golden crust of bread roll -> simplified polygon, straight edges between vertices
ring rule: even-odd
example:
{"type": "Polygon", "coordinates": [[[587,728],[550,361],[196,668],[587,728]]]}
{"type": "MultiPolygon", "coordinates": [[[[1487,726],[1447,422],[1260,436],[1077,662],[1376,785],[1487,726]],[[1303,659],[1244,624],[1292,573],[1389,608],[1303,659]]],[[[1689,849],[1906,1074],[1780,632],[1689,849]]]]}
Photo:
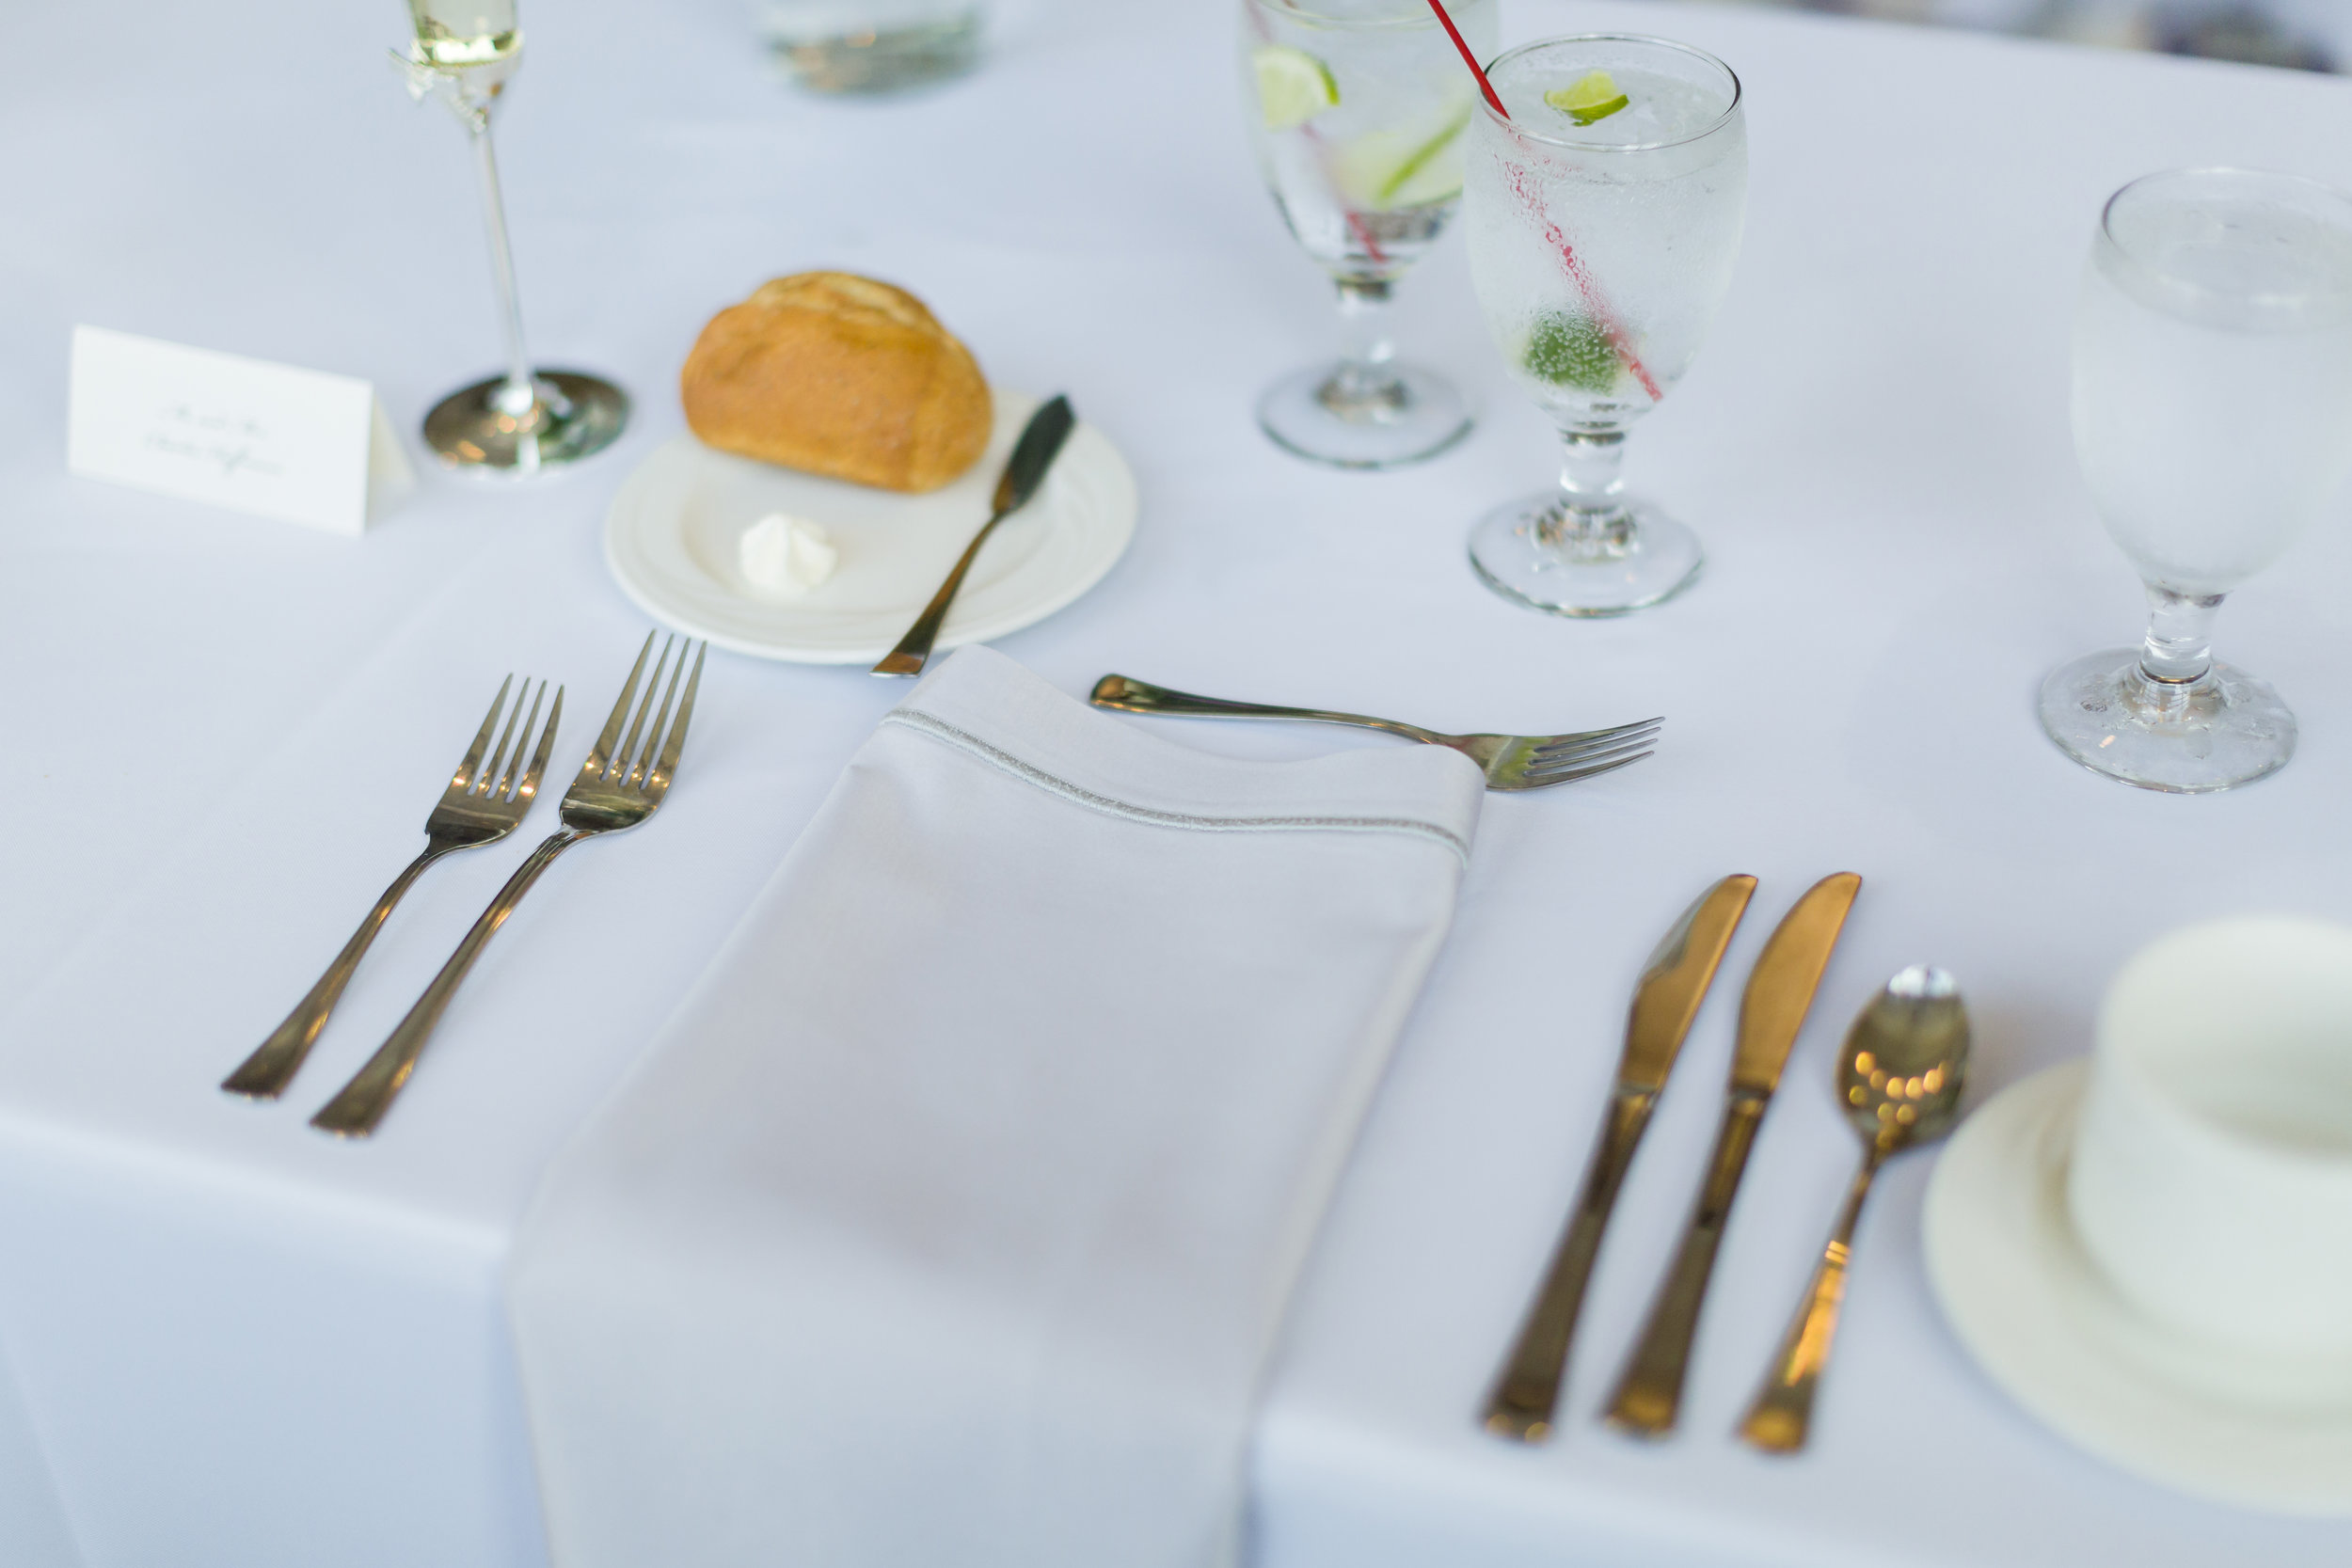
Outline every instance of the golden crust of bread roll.
{"type": "Polygon", "coordinates": [[[688,357],[680,380],[688,426],[708,446],[786,467],[904,492],[934,491],[962,474],[981,456],[993,429],[991,393],[972,356],[914,295],[889,285],[846,273],[816,272],[774,279],[708,322],[688,357]]]}

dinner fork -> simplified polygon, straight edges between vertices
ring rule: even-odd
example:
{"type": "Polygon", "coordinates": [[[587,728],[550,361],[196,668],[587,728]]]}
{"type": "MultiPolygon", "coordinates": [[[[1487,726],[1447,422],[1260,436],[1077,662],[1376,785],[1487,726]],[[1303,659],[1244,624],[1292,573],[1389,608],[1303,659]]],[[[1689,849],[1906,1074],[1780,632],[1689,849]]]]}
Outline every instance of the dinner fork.
{"type": "Polygon", "coordinates": [[[515,678],[510,673],[426,825],[428,847],[393,881],[322,977],[281,1023],[220,1085],[226,1092],[263,1101],[279,1097],[304,1063],[359,962],[394,907],[425,869],[451,853],[497,842],[518,827],[532,807],[559,725],[564,691],[560,686],[534,750],[530,743],[547,682],[533,695],[527,676],[486,768],[483,764],[515,678]],[[531,697],[529,718],[522,718],[524,695],[531,697]],[[521,759],[526,749],[532,751],[527,768],[521,759]],[[521,740],[516,744],[519,718],[521,740]]]}
{"type": "Polygon", "coordinates": [[[482,950],[547,868],[564,850],[587,838],[637,826],[658,811],[672,782],[692,711],[707,644],[679,648],[675,635],[667,641],[639,698],[639,685],[657,633],[650,634],[600,735],[561,804],[562,830],[542,843],[505,884],[416,1004],[359,1072],[311,1119],[314,1127],[348,1138],[373,1134],[409,1078],[426,1043],[482,950]],[[648,725],[647,717],[666,670],[669,680],[648,725]],[[694,651],[693,669],[679,692],[687,651],[694,651]]]}
{"type": "Polygon", "coordinates": [[[1179,692],[1112,673],[1099,680],[1089,697],[1094,705],[1142,714],[1192,717],[1272,719],[1333,723],[1374,729],[1460,752],[1480,767],[1491,790],[1535,789],[1593,777],[1648,756],[1663,721],[1661,717],[1609,729],[1548,736],[1445,735],[1398,721],[1347,713],[1233,702],[1179,692]]]}

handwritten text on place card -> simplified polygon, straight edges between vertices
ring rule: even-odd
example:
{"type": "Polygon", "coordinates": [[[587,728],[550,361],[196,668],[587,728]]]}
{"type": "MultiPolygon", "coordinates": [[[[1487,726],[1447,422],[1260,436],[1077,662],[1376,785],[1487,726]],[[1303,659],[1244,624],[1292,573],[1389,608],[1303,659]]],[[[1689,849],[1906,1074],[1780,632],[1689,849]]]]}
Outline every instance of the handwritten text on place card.
{"type": "Polygon", "coordinates": [[[95,327],[74,328],[70,391],[68,467],[72,473],[357,536],[366,524],[373,490],[378,499],[408,484],[410,472],[369,382],[179,345],[95,327]]]}

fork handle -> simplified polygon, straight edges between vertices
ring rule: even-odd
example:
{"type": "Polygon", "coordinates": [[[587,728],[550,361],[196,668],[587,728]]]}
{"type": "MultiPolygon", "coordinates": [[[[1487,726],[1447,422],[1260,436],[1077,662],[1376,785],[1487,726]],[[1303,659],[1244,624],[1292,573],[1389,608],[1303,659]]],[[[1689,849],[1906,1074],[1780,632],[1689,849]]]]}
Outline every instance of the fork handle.
{"type": "Polygon", "coordinates": [[[1574,1211],[1485,1412],[1485,1425],[1494,1434],[1530,1443],[1542,1442],[1551,1432],[1566,1362],[1586,1288],[1608,1220],[1656,1101],[1655,1092],[1623,1088],[1613,1097],[1600,1145],[1596,1149],[1574,1211]]]}
{"type": "Polygon", "coordinates": [[[219,1085],[225,1092],[262,1101],[278,1099],[303,1065],[360,961],[396,904],[427,867],[460,846],[434,841],[389,885],[329,967],[277,1029],[219,1085]]]}
{"type": "Polygon", "coordinates": [[[1099,680],[1089,698],[1094,705],[1147,715],[1217,718],[1253,718],[1332,723],[1388,732],[1427,744],[1444,744],[1443,737],[1416,726],[1382,719],[1342,712],[1243,703],[1189,694],[1109,673],[1099,680]]]}
{"type": "Polygon", "coordinates": [[[310,1121],[315,1128],[345,1137],[365,1137],[375,1130],[408,1080],[422,1051],[484,947],[558,855],[591,833],[566,828],[543,842],[507,881],[429,986],[379,1049],[345,1086],[310,1121]]]}

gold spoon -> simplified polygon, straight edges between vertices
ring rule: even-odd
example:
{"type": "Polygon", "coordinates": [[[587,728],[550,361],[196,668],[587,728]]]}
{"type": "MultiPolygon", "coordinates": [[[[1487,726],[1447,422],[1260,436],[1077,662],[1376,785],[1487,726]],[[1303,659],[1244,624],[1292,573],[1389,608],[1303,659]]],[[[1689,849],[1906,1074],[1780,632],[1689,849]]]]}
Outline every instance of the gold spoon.
{"type": "Polygon", "coordinates": [[[1956,1119],[1970,1040],[1966,1011],[1952,975],[1941,970],[1916,965],[1897,974],[1857,1019],[1848,1035],[1840,1062],[1839,1089],[1850,1119],[1867,1146],[1841,1215],[1770,1373],[1748,1410],[1738,1434],[1766,1452],[1794,1453],[1806,1443],[1815,1393],[1831,1350],[1845,1290],[1847,1268],[1859,1215],[1879,1168],[1888,1157],[1915,1144],[1939,1138],[1956,1119]]]}

